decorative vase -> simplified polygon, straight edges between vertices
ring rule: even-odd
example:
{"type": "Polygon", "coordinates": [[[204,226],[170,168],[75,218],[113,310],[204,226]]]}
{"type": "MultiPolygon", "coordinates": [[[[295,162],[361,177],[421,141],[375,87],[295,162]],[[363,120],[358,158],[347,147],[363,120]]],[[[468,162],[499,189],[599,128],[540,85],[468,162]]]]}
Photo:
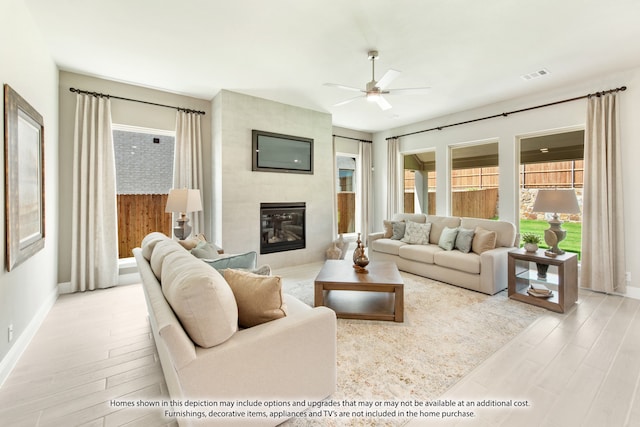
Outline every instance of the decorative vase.
{"type": "Polygon", "coordinates": [[[332,246],[328,249],[327,248],[326,255],[327,259],[336,260],[340,259],[341,254],[342,250],[338,247],[336,242],[333,242],[332,246]]]}
{"type": "Polygon", "coordinates": [[[356,264],[356,260],[362,255],[364,254],[364,251],[360,237],[362,233],[358,233],[358,235],[356,243],[356,247],[353,254],[353,260],[354,264],[356,264]]]}
{"type": "Polygon", "coordinates": [[[535,243],[525,243],[524,246],[525,251],[528,252],[536,252],[538,249],[538,245],[535,243]]]}
{"type": "Polygon", "coordinates": [[[548,264],[536,263],[538,275],[538,279],[542,280],[546,280],[547,275],[547,271],[549,267],[549,265],[548,264]]]}
{"type": "Polygon", "coordinates": [[[355,264],[356,267],[357,265],[357,271],[360,272],[366,272],[366,271],[365,267],[369,264],[369,260],[368,259],[364,253],[363,253],[356,259],[355,264]]]}
{"type": "Polygon", "coordinates": [[[344,259],[346,254],[347,244],[345,241],[342,233],[340,233],[336,243],[337,243],[337,247],[341,250],[341,254],[339,259],[344,259]]]}

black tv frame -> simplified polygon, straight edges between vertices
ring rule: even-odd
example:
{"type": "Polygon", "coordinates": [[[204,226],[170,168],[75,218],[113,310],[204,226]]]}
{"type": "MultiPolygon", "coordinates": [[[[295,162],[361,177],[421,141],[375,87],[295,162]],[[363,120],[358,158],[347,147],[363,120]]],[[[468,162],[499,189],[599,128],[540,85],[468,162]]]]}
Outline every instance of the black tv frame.
{"type": "Polygon", "coordinates": [[[273,172],[287,173],[310,174],[314,174],[314,140],[310,138],[294,136],[258,130],[252,130],[252,171],[273,172]],[[269,143],[270,140],[272,144],[280,142],[284,144],[290,144],[293,142],[305,148],[305,154],[309,167],[304,169],[300,168],[296,168],[292,161],[291,167],[277,167],[261,165],[260,158],[260,149],[265,150],[269,148],[264,146],[265,143],[269,143]]]}

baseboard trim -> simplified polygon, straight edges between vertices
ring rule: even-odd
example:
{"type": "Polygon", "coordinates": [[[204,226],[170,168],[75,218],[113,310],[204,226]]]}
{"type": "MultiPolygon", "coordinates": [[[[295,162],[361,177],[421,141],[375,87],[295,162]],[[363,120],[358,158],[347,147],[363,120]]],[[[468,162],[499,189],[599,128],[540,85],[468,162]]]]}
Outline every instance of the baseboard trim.
{"type": "Polygon", "coordinates": [[[51,292],[49,296],[45,301],[29,323],[24,331],[16,340],[14,344],[9,350],[5,357],[0,362],[0,388],[6,380],[42,324],[47,315],[55,303],[58,297],[58,288],[54,288],[51,292]]]}

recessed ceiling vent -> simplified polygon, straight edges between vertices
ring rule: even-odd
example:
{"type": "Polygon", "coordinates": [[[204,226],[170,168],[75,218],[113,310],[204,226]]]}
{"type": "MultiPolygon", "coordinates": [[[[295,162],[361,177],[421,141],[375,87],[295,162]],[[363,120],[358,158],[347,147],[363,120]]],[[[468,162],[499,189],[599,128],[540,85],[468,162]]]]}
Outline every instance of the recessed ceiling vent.
{"type": "Polygon", "coordinates": [[[550,73],[548,70],[543,68],[537,71],[527,74],[521,76],[522,79],[526,81],[532,80],[541,77],[549,75],[550,73]]]}

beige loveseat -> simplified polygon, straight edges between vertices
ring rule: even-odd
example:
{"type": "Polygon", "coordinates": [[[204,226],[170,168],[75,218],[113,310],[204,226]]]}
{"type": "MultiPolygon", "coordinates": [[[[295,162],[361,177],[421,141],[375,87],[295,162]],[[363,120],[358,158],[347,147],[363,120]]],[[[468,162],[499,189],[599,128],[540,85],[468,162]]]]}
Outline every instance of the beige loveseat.
{"type": "MultiPolygon", "coordinates": [[[[142,247],[133,250],[143,284],[151,327],[169,392],[172,399],[184,402],[188,400],[226,401],[321,400],[332,394],[336,388],[336,317],[333,311],[325,307],[312,308],[290,295],[281,294],[286,305],[286,316],[244,329],[238,326],[239,308],[230,286],[218,271],[192,255],[178,243],[159,233],[152,233],[143,240],[142,247]]],[[[178,419],[180,425],[276,425],[288,418],[216,418],[198,419],[192,415],[178,419]]],[[[209,407],[174,407],[174,409],[206,412],[231,408],[209,407]]],[[[258,408],[235,408],[237,410],[265,410],[258,408]]]]}
{"type": "Polygon", "coordinates": [[[391,221],[396,222],[430,224],[427,244],[414,244],[385,236],[385,232],[372,233],[368,237],[368,252],[370,260],[385,260],[394,261],[401,270],[491,295],[501,291],[507,287],[507,253],[519,245],[519,236],[514,225],[509,222],[471,218],[449,217],[418,214],[398,214],[391,221]],[[474,230],[472,243],[473,249],[466,253],[455,247],[449,251],[438,245],[445,227],[469,230],[474,230]],[[495,244],[487,244],[487,239],[490,240],[495,232],[495,244]],[[480,235],[485,241],[480,246],[480,235]]]}

